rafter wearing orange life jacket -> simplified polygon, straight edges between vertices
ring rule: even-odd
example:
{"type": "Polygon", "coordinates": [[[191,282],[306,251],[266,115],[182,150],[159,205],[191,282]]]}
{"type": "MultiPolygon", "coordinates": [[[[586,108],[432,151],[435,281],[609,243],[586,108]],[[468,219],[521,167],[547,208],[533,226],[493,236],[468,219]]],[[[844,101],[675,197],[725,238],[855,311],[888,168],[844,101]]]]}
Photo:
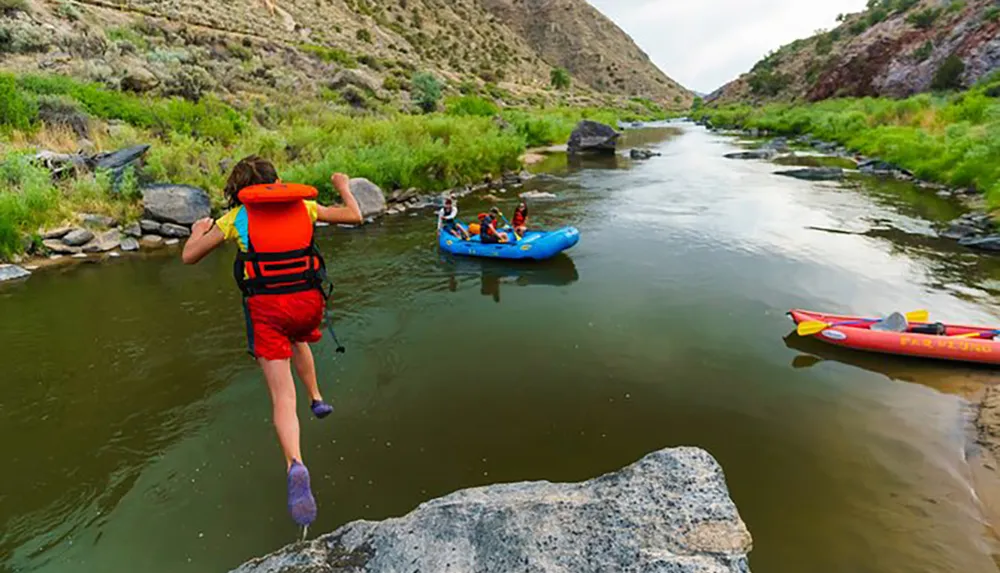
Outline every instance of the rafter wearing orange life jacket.
{"type": "Polygon", "coordinates": [[[239,198],[245,209],[245,220],[238,220],[236,225],[246,250],[238,251],[234,265],[234,277],[245,298],[262,295],[299,293],[315,289],[327,296],[324,286],[327,278],[325,263],[314,243],[314,226],[304,201],[315,199],[318,193],[315,188],[303,184],[278,183],[252,186],[240,191],[239,198]]]}

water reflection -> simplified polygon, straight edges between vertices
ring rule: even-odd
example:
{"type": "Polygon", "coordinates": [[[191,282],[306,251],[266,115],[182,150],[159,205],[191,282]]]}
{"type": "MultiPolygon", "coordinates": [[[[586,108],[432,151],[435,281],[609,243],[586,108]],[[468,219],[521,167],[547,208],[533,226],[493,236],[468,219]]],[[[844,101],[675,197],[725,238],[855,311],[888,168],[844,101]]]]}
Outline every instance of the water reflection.
{"type": "Polygon", "coordinates": [[[793,358],[791,364],[793,369],[801,370],[815,367],[824,362],[833,362],[855,367],[884,376],[892,380],[918,384],[949,394],[971,397],[997,376],[998,369],[989,365],[967,364],[912,357],[906,357],[860,351],[831,345],[811,337],[802,337],[791,331],[783,340],[787,347],[800,353],[793,358]]]}
{"type": "Polygon", "coordinates": [[[462,277],[478,276],[480,280],[480,291],[482,295],[492,297],[496,303],[500,303],[501,284],[521,286],[539,285],[550,286],[566,286],[579,280],[579,274],[572,258],[565,254],[561,254],[547,261],[511,261],[458,257],[443,255],[443,261],[448,267],[448,291],[457,292],[462,277]]]}

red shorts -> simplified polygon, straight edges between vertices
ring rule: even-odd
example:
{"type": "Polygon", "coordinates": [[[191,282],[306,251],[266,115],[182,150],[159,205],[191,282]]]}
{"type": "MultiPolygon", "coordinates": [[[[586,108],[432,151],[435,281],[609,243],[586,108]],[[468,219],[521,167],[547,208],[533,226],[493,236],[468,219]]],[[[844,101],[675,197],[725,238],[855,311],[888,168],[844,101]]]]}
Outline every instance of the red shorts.
{"type": "Polygon", "coordinates": [[[252,356],[269,360],[289,359],[292,355],[292,342],[316,343],[322,335],[319,329],[324,317],[326,303],[321,293],[315,290],[298,293],[251,296],[246,302],[244,309],[247,322],[247,332],[249,351],[252,356]]]}

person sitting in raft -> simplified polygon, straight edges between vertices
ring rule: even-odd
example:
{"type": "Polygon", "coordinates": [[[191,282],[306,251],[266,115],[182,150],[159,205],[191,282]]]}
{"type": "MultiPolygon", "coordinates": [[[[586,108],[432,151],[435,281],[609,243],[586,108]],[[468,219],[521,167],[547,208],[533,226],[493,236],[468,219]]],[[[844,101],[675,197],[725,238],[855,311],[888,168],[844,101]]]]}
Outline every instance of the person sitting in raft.
{"type": "Polygon", "coordinates": [[[509,240],[507,234],[498,231],[496,226],[500,215],[500,210],[496,207],[492,207],[490,211],[481,218],[480,229],[480,241],[485,244],[505,243],[509,240]]]}
{"type": "Polygon", "coordinates": [[[512,217],[511,225],[515,234],[523,237],[523,236],[527,230],[528,209],[525,201],[522,200],[518,205],[512,217]]]}
{"type": "Polygon", "coordinates": [[[445,200],[444,206],[438,212],[438,231],[443,230],[458,238],[465,240],[469,240],[470,236],[457,222],[458,211],[457,206],[451,197],[445,200]]]}
{"type": "Polygon", "coordinates": [[[296,391],[291,370],[293,366],[311,398],[311,409],[316,418],[324,418],[334,411],[319,392],[314,361],[309,345],[321,339],[320,326],[325,314],[327,294],[324,290],[326,275],[324,260],[314,243],[314,223],[321,220],[330,223],[361,224],[363,220],[358,203],[351,192],[347,176],[339,173],[332,175],[332,182],[346,204],[342,207],[325,207],[316,202],[316,188],[280,182],[273,164],[259,157],[251,156],[236,163],[224,189],[231,210],[217,221],[207,218],[195,222],[181,257],[185,264],[195,264],[227,240],[236,241],[238,248],[233,272],[243,296],[249,351],[262,369],[272,399],[273,421],[286,460],[288,508],[294,521],[303,526],[315,521],[317,509],[311,489],[309,473],[302,459],[296,404],[296,391]]]}

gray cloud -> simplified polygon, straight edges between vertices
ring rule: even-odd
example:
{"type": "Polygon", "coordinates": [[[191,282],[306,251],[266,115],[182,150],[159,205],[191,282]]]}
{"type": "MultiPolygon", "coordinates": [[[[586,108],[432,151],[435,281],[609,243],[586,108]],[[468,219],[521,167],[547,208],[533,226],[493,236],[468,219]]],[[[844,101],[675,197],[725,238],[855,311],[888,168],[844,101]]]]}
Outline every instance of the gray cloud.
{"type": "Polygon", "coordinates": [[[834,28],[836,14],[861,11],[867,0],[690,0],[683,2],[675,0],[587,0],[626,31],[663,71],[688,88],[708,93],[746,71],[769,51],[796,39],[809,36],[816,30],[834,28]]]}

